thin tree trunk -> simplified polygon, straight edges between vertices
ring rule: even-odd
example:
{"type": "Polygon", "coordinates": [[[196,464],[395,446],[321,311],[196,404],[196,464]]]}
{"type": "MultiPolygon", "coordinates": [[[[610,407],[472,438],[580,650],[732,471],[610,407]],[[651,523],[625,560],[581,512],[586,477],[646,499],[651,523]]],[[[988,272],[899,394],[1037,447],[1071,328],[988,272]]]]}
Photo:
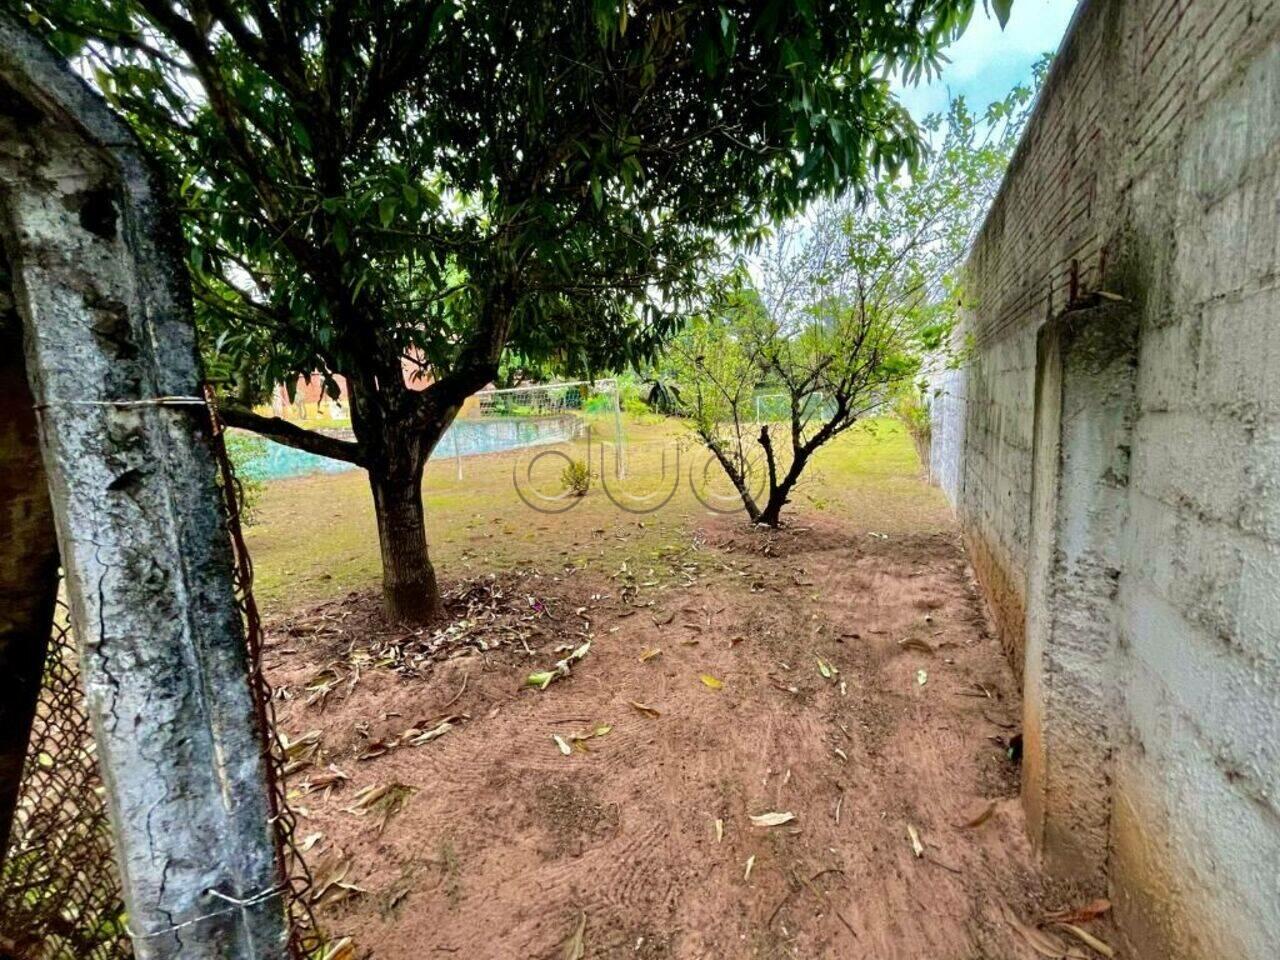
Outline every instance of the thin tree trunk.
{"type": "Polygon", "coordinates": [[[412,471],[407,476],[402,472],[384,471],[371,467],[369,475],[374,501],[382,562],[384,607],[389,617],[403,622],[424,625],[440,619],[444,613],[441,595],[435,572],[428,553],[421,486],[422,467],[412,471]]]}
{"type": "Polygon", "coordinates": [[[739,495],[752,523],[759,522],[760,511],[747,486],[747,478],[744,472],[738,469],[729,456],[725,454],[721,447],[710,438],[704,435],[703,439],[718,461],[739,495]]]}
{"type": "Polygon", "coordinates": [[[781,482],[771,484],[768,499],[756,522],[775,528],[781,525],[781,511],[789,501],[791,492],[799,478],[810,455],[802,451],[796,451],[794,460],[781,482]]]}

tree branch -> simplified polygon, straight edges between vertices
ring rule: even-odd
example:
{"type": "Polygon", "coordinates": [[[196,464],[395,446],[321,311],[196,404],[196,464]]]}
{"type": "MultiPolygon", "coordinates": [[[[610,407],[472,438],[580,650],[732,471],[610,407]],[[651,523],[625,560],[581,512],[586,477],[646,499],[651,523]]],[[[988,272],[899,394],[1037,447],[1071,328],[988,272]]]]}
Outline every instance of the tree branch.
{"type": "Polygon", "coordinates": [[[297,426],[283,418],[262,416],[243,407],[231,404],[221,404],[218,409],[218,416],[228,425],[256,433],[296,449],[363,467],[367,465],[360,445],[355,442],[343,440],[297,426]]]}

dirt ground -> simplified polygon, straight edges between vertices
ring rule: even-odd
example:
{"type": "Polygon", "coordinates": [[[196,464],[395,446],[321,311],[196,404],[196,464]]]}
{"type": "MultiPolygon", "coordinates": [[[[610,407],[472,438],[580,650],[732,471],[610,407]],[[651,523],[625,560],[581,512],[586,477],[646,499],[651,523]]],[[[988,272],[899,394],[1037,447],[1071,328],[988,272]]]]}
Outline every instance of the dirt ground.
{"type": "MultiPolygon", "coordinates": [[[[1017,802],[1019,701],[1013,680],[987,627],[961,548],[951,534],[877,534],[853,530],[828,516],[797,514],[785,533],[751,532],[736,517],[707,520],[653,569],[523,571],[453,585],[450,628],[434,635],[407,634],[380,621],[375,595],[356,594],[293,614],[271,626],[267,661],[297,769],[289,779],[325,928],[353,938],[358,955],[390,960],[426,958],[837,958],[995,960],[1043,955],[1042,935],[1017,927],[1087,900],[1076,890],[1046,887],[1034,868],[1017,802]],[[522,684],[531,672],[546,671],[590,639],[590,650],[542,691],[522,684]],[[777,826],[752,822],[763,814],[787,814],[777,826]]],[[[1094,956],[1071,937],[1057,933],[1080,956],[1094,956]]]]}

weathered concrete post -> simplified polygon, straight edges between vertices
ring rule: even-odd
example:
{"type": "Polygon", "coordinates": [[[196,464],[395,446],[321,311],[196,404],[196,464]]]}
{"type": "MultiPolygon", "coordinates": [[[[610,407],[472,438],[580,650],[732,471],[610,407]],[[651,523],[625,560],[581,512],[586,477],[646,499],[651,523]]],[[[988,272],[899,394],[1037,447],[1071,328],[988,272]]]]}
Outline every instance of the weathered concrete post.
{"type": "Polygon", "coordinates": [[[1111,757],[1117,711],[1116,660],[1119,643],[1115,604],[1120,579],[1134,404],[1137,337],[1136,317],[1129,305],[1114,305],[1066,313],[1040,331],[1036,383],[1028,608],[1024,679],[1023,796],[1032,843],[1053,873],[1089,884],[1104,893],[1111,817],[1111,757]]]}
{"type": "Polygon", "coordinates": [[[20,26],[0,17],[0,236],[13,276],[13,300],[25,329],[27,371],[39,421],[39,436],[102,770],[132,937],[140,960],[286,957],[285,911],[275,856],[262,743],[255,723],[243,629],[232,587],[232,568],[209,449],[207,411],[198,403],[163,398],[198,398],[197,366],[178,237],[156,210],[156,188],[131,136],[90,91],[20,26]]]}

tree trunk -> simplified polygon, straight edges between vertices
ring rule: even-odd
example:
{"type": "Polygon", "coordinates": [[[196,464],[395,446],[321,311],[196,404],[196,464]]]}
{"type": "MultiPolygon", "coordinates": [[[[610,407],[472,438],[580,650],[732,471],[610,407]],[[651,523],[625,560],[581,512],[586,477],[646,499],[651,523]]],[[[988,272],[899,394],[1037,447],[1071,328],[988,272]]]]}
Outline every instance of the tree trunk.
{"type": "Polygon", "coordinates": [[[771,482],[768,501],[754,522],[776,528],[781,525],[781,511],[789,501],[790,494],[801,474],[810,455],[802,451],[796,451],[794,460],[781,482],[771,482]]]}
{"type": "Polygon", "coordinates": [[[444,610],[436,575],[428,554],[421,487],[422,465],[408,471],[379,469],[371,464],[369,474],[376,515],[382,563],[384,604],[386,612],[393,619],[412,624],[425,625],[441,618],[444,610]]]}

